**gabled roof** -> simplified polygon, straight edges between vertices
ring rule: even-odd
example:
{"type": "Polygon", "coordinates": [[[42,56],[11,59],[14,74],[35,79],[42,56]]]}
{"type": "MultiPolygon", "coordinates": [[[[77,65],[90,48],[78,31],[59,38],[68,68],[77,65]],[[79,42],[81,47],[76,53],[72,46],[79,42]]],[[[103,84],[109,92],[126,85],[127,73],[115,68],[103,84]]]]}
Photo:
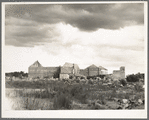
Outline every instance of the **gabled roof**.
{"type": "Polygon", "coordinates": [[[88,67],[86,68],[99,68],[93,64],[88,67]]]}
{"type": "Polygon", "coordinates": [[[64,67],[73,67],[73,64],[71,63],[66,62],[63,66],[64,67]]]}
{"type": "Polygon", "coordinates": [[[73,67],[74,64],[74,67],[78,68],[80,67],[76,64],[66,62],[63,66],[64,67],[73,67]]]}
{"type": "Polygon", "coordinates": [[[98,67],[102,70],[107,70],[107,69],[101,66],[98,67]]]}
{"type": "Polygon", "coordinates": [[[107,69],[101,66],[97,67],[97,66],[93,64],[91,65],[85,69],[90,68],[98,68],[102,70],[107,70],[107,69]]]}
{"type": "Polygon", "coordinates": [[[72,73],[72,69],[74,68],[71,67],[61,67],[61,72],[59,73],[64,74],[68,74],[72,73]]]}
{"type": "Polygon", "coordinates": [[[68,74],[73,73],[73,68],[74,66],[74,70],[75,74],[79,69],[79,66],[76,64],[66,62],[61,68],[61,73],[64,74],[68,74]]]}
{"type": "Polygon", "coordinates": [[[42,66],[38,61],[37,59],[37,61],[33,63],[30,67],[42,67],[42,66]]]}

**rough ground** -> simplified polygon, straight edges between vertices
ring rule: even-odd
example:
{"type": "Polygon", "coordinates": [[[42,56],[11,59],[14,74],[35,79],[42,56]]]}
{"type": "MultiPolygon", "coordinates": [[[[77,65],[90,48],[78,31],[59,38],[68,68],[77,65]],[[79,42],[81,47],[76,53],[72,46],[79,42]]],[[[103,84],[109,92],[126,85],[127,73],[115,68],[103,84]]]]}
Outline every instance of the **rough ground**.
{"type": "MultiPolygon", "coordinates": [[[[6,92],[5,103],[5,110],[29,110],[27,109],[36,110],[47,110],[53,107],[53,103],[48,100],[50,99],[37,99],[37,98],[35,99],[31,97],[32,98],[28,98],[28,103],[27,101],[27,97],[21,97],[18,95],[17,94],[16,89],[10,88],[12,89],[6,88],[6,92]],[[35,101],[33,104],[34,99],[35,101]]],[[[29,90],[30,92],[30,89],[29,90]]],[[[37,90],[38,92],[38,89],[37,90]]]]}
{"type": "Polygon", "coordinates": [[[74,81],[68,80],[68,82],[58,81],[52,81],[54,82],[48,81],[14,81],[16,82],[11,81],[7,81],[6,84],[6,99],[5,101],[6,105],[6,109],[13,110],[49,110],[58,109],[61,107],[60,109],[83,110],[93,110],[97,109],[101,110],[105,109],[106,110],[127,109],[144,109],[144,90],[142,89],[142,85],[138,84],[135,89],[135,85],[131,85],[134,87],[129,87],[130,85],[122,86],[118,83],[107,84],[105,85],[97,81],[97,83],[85,83],[81,82],[77,83],[74,81]],[[62,99],[60,98],[58,102],[57,100],[59,97],[59,93],[63,94],[62,99]],[[68,101],[64,99],[68,97],[68,101]],[[55,103],[57,107],[53,107],[55,103]],[[67,103],[69,104],[67,107],[67,103]]]}

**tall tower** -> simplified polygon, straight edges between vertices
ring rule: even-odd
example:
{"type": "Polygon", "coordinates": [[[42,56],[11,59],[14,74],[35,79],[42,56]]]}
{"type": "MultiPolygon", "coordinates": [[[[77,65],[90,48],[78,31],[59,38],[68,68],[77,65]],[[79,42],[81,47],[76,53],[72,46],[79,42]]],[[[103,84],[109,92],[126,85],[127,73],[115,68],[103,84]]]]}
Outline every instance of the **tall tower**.
{"type": "Polygon", "coordinates": [[[73,66],[73,74],[75,75],[74,67],[74,63],[73,66]]]}
{"type": "Polygon", "coordinates": [[[121,72],[125,72],[125,67],[123,66],[121,66],[120,69],[121,72]]]}
{"type": "Polygon", "coordinates": [[[120,69],[121,78],[124,79],[125,77],[125,67],[123,66],[121,66],[120,69]]]}

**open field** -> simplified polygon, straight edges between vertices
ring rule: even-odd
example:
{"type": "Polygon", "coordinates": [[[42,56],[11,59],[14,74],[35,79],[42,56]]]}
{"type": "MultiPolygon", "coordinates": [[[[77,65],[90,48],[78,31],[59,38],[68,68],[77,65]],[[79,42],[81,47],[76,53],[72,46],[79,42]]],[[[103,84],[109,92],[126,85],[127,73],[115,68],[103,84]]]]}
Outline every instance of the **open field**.
{"type": "Polygon", "coordinates": [[[12,102],[13,106],[12,109],[19,110],[62,110],[67,109],[74,110],[74,109],[78,110],[82,109],[86,110],[103,109],[107,110],[124,109],[144,109],[144,93],[143,84],[139,82],[135,83],[127,83],[124,87],[120,82],[116,81],[112,81],[111,83],[106,83],[102,80],[96,80],[92,81],[88,80],[64,80],[58,81],[60,80],[53,81],[55,80],[47,81],[49,80],[29,81],[12,81],[6,80],[6,96],[9,100],[10,101],[14,101],[12,102]]]}

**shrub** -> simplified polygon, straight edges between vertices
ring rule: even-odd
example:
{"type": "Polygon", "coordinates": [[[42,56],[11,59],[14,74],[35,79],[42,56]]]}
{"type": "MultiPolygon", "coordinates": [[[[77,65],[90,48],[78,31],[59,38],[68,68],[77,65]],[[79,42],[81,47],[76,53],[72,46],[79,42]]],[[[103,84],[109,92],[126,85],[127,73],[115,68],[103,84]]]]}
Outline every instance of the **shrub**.
{"type": "Polygon", "coordinates": [[[113,89],[112,92],[109,93],[108,98],[109,100],[113,100],[114,97],[115,99],[116,95],[116,89],[113,89]]]}
{"type": "Polygon", "coordinates": [[[102,79],[107,75],[96,75],[94,76],[87,76],[87,79],[91,79],[89,78],[95,79],[96,77],[100,77],[102,79]]]}
{"type": "Polygon", "coordinates": [[[69,79],[74,79],[76,77],[72,74],[70,74],[69,77],[69,79]]]}
{"type": "Polygon", "coordinates": [[[81,103],[85,103],[87,98],[88,94],[84,88],[83,90],[83,85],[82,87],[79,83],[78,85],[75,85],[70,88],[70,95],[74,98],[75,98],[81,102],[81,103]]]}
{"type": "Polygon", "coordinates": [[[79,100],[80,102],[84,104],[85,102],[86,104],[87,95],[88,97],[87,93],[81,93],[83,94],[78,94],[75,98],[79,100]]]}
{"type": "Polygon", "coordinates": [[[128,75],[127,78],[126,76],[127,82],[138,82],[139,80],[139,79],[138,75],[137,75],[131,74],[133,75],[128,75]]]}
{"type": "Polygon", "coordinates": [[[70,91],[71,96],[75,96],[83,92],[81,91],[83,90],[81,85],[75,85],[73,86],[72,87],[70,91]]]}
{"type": "Polygon", "coordinates": [[[93,79],[97,76],[87,76],[87,79],[93,79]]]}
{"type": "Polygon", "coordinates": [[[78,79],[75,80],[77,84],[78,83],[81,81],[78,79]]]}
{"type": "Polygon", "coordinates": [[[141,84],[137,83],[134,87],[137,92],[140,92],[144,90],[141,84]]]}
{"type": "Polygon", "coordinates": [[[120,82],[123,86],[127,85],[127,82],[123,79],[121,79],[120,82]]]}
{"type": "Polygon", "coordinates": [[[48,76],[44,76],[44,78],[48,79],[50,77],[48,76]]]}
{"type": "Polygon", "coordinates": [[[73,77],[74,76],[69,76],[69,79],[72,79],[73,77]]]}
{"type": "Polygon", "coordinates": [[[82,75],[80,79],[85,79],[84,75],[83,77],[82,75]]]}
{"type": "Polygon", "coordinates": [[[26,98],[24,102],[25,108],[25,109],[30,110],[34,110],[39,109],[39,102],[35,100],[37,99],[33,98],[35,99],[27,98],[26,98]]]}
{"type": "Polygon", "coordinates": [[[88,80],[88,84],[93,84],[93,81],[92,80],[88,80]]]}
{"type": "Polygon", "coordinates": [[[56,109],[71,109],[71,101],[70,97],[69,97],[65,94],[60,94],[62,95],[57,95],[59,96],[55,97],[53,106],[55,110],[56,109]]]}

